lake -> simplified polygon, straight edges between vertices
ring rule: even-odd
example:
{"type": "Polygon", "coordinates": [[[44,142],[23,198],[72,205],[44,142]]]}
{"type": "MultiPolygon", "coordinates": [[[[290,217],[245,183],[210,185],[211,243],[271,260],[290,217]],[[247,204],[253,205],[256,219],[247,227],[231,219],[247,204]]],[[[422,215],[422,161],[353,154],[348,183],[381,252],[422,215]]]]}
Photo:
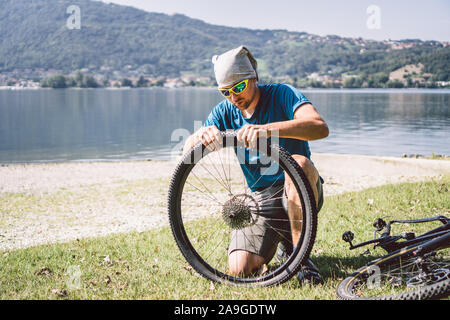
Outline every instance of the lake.
{"type": "MultiPolygon", "coordinates": [[[[0,90],[0,164],[16,163],[70,161],[160,159],[171,159],[173,149],[179,146],[181,138],[193,132],[195,127],[205,119],[214,105],[223,99],[216,89],[207,88],[187,88],[173,89],[152,88],[148,89],[76,89],[54,90],[47,89],[31,90],[0,90]]],[[[419,154],[426,155],[437,154],[450,155],[450,90],[416,90],[412,89],[392,90],[363,89],[355,90],[301,90],[310,100],[330,126],[330,136],[323,140],[310,142],[312,152],[374,155],[399,157],[405,154],[419,154]]]]}

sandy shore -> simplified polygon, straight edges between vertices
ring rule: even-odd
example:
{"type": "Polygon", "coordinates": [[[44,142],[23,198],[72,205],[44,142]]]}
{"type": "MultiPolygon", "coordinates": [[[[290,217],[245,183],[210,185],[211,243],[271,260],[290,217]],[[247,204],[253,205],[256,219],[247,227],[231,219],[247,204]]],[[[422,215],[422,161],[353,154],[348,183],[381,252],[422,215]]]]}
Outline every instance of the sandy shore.
{"type": "MultiPolygon", "coordinates": [[[[175,162],[163,161],[132,161],[128,162],[62,163],[17,165],[0,166],[0,251],[48,243],[65,241],[88,237],[93,237],[115,233],[146,230],[167,225],[166,199],[169,180],[175,166],[175,162]]],[[[326,196],[392,183],[418,181],[450,174],[450,161],[440,160],[411,159],[349,155],[324,154],[313,154],[312,159],[325,180],[324,191],[326,196]]]]}

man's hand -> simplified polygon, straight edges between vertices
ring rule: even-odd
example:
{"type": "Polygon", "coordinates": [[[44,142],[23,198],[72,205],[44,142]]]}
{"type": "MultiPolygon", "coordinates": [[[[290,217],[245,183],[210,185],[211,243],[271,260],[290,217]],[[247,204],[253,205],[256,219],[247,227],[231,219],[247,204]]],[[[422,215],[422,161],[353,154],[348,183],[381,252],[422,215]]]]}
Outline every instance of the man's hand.
{"type": "Polygon", "coordinates": [[[238,141],[243,142],[245,146],[245,147],[250,148],[248,147],[253,148],[253,149],[257,147],[257,142],[259,138],[264,138],[268,139],[271,135],[271,132],[268,130],[266,125],[245,125],[238,131],[237,136],[238,141]]]}
{"type": "Polygon", "coordinates": [[[216,126],[209,126],[201,128],[191,136],[188,139],[184,147],[184,154],[189,150],[199,142],[200,142],[212,151],[216,151],[221,147],[222,141],[220,132],[216,126]]]}

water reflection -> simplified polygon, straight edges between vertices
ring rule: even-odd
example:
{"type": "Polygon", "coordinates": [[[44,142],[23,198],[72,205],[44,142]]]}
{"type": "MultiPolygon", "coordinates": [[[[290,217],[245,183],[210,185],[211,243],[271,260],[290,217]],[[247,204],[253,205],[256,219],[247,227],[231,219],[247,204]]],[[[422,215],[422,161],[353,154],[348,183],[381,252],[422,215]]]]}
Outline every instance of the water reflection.
{"type": "MultiPolygon", "coordinates": [[[[169,158],[171,150],[176,143],[170,139],[173,131],[181,127],[193,133],[195,121],[203,121],[213,106],[222,99],[215,89],[181,89],[173,90],[152,88],[148,89],[118,90],[73,90],[0,91],[0,163],[102,159],[107,160],[129,159],[169,158]]],[[[329,124],[331,134],[327,139],[311,142],[312,152],[327,152],[398,156],[404,153],[437,154],[450,154],[449,126],[450,122],[450,111],[449,107],[450,91],[421,91],[399,90],[393,91],[357,90],[351,91],[329,90],[303,90],[304,94],[310,99],[329,124]]]]}

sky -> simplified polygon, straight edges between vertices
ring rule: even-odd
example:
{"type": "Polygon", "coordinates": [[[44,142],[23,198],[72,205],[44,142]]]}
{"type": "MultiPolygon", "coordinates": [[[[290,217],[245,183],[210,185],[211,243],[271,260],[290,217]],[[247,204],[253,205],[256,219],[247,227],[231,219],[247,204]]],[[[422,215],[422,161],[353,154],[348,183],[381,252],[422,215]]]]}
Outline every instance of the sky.
{"type": "Polygon", "coordinates": [[[149,11],[169,14],[180,13],[192,18],[199,19],[211,24],[236,27],[244,27],[252,29],[281,29],[304,32],[320,35],[328,35],[333,34],[346,37],[361,37],[365,39],[383,40],[416,39],[429,40],[450,41],[450,0],[444,0],[328,0],[314,0],[310,1],[298,0],[247,0],[241,1],[187,0],[103,0],[103,2],[132,6],[149,11]]]}

